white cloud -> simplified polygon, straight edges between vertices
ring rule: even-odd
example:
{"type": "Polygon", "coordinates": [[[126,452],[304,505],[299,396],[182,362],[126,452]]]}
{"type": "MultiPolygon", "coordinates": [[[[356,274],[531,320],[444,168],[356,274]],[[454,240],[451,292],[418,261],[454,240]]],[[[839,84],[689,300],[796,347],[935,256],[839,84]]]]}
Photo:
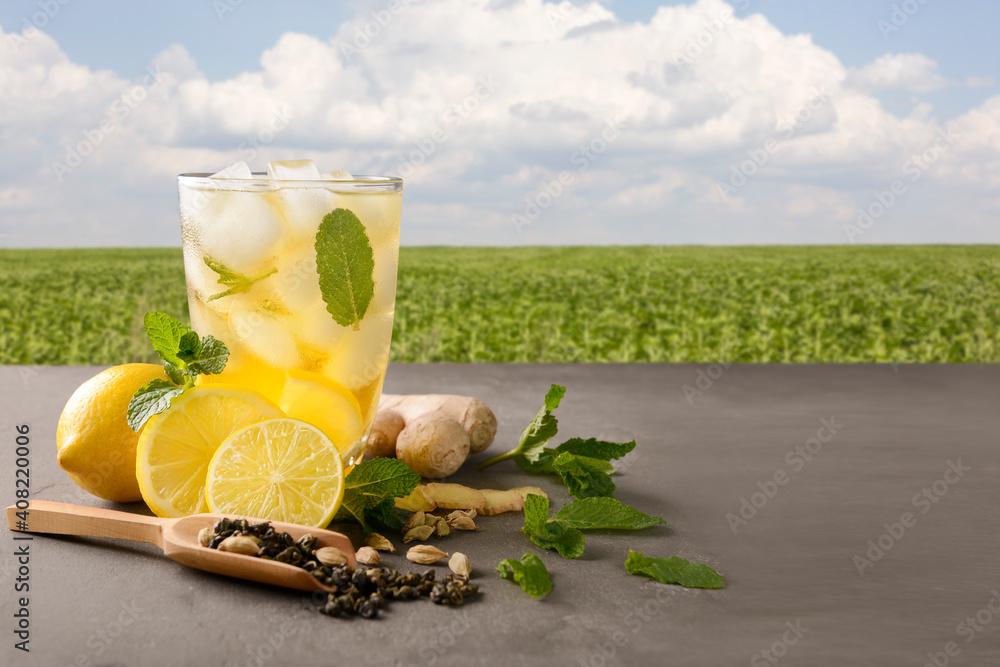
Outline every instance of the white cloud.
{"type": "MultiPolygon", "coordinates": [[[[240,158],[262,171],[268,159],[313,158],[325,169],[345,168],[356,173],[400,173],[405,177],[404,240],[411,243],[646,243],[845,242],[841,224],[904,173],[906,161],[930,148],[943,124],[923,101],[905,118],[889,113],[872,93],[898,88],[920,94],[947,86],[935,62],[919,54],[889,54],[855,71],[803,35],[784,35],[759,14],[738,20],[721,0],[660,8],[648,23],[623,23],[603,4],[519,0],[411,0],[385,25],[374,25],[367,14],[341,25],[332,39],[288,33],[262,54],[259,64],[228,80],[209,81],[182,45],[171,46],[149,65],[162,75],[149,87],[138,70],[132,80],[74,63],[43,33],[10,50],[0,47],[0,151],[0,229],[13,245],[142,245],[179,243],[173,176],[183,171],[214,171],[240,158]],[[540,201],[545,204],[518,235],[512,219],[540,201]],[[570,182],[550,201],[541,195],[563,173],[570,182]],[[61,172],[81,152],[79,166],[61,172]],[[622,129],[610,140],[608,122],[622,129]],[[724,199],[720,183],[734,190],[724,199]]],[[[961,135],[865,240],[1000,241],[996,220],[1000,169],[1000,96],[954,120],[961,135]],[[897,223],[915,212],[924,217],[914,224],[897,223]],[[931,211],[949,211],[937,221],[926,217],[931,211]]]]}
{"type": "Polygon", "coordinates": [[[904,54],[886,54],[860,69],[852,70],[848,73],[845,83],[862,91],[871,92],[890,90],[904,90],[922,93],[931,92],[945,87],[950,84],[940,73],[938,64],[920,53],[906,53],[904,54]]]}

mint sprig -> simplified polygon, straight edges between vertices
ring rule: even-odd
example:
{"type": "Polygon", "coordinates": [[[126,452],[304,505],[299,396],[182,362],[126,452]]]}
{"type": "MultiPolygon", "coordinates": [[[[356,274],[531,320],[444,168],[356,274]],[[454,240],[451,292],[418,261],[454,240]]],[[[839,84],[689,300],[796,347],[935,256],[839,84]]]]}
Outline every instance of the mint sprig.
{"type": "Polygon", "coordinates": [[[720,589],[725,587],[725,581],[715,570],[705,564],[693,563],[677,556],[666,558],[645,557],[643,553],[629,550],[625,565],[626,570],[629,574],[647,576],[665,584],[677,584],[688,588],[720,589]]]}
{"type": "Polygon", "coordinates": [[[666,522],[662,518],[650,516],[613,498],[586,498],[573,501],[565,505],[550,518],[548,498],[530,493],[525,499],[523,532],[535,544],[543,548],[554,550],[566,558],[574,559],[582,556],[585,549],[585,537],[582,530],[639,530],[666,522]]]}
{"type": "Polygon", "coordinates": [[[364,226],[353,212],[347,209],[338,208],[325,216],[318,229],[315,242],[320,289],[328,310],[336,322],[342,326],[358,328],[374,295],[374,256],[372,247],[364,226]]]}
{"type": "Polygon", "coordinates": [[[552,583],[548,572],[540,558],[535,554],[528,552],[519,560],[509,558],[501,561],[496,567],[498,574],[504,579],[513,581],[520,586],[522,590],[536,599],[543,597],[552,590],[552,583]]]}
{"type": "Polygon", "coordinates": [[[149,418],[166,410],[174,399],[193,386],[198,375],[222,373],[230,353],[224,343],[209,335],[202,338],[169,315],[161,312],[147,312],[144,318],[144,328],[155,350],[163,360],[164,370],[169,380],[156,379],[139,388],[132,397],[127,408],[127,423],[133,431],[138,432],[149,418]]]}
{"type": "Polygon", "coordinates": [[[506,453],[492,458],[479,465],[480,470],[501,461],[512,459],[523,470],[534,473],[558,475],[574,497],[612,497],[616,488],[611,476],[615,469],[610,460],[621,458],[633,450],[636,445],[634,440],[627,442],[609,442],[592,438],[586,439],[572,438],[553,448],[545,447],[557,435],[558,421],[552,413],[559,405],[566,392],[565,386],[552,385],[547,394],[543,406],[536,417],[522,433],[517,447],[506,453]]]}
{"type": "Polygon", "coordinates": [[[249,291],[254,284],[278,272],[277,268],[252,277],[233,271],[223,264],[206,256],[203,260],[208,267],[219,275],[217,283],[229,287],[229,289],[211,296],[206,301],[213,301],[228,296],[249,291]]]}
{"type": "Polygon", "coordinates": [[[375,532],[377,523],[390,529],[398,530],[403,526],[395,507],[395,498],[410,495],[419,483],[422,478],[402,460],[393,458],[376,458],[358,465],[346,476],[344,498],[333,522],[355,522],[360,524],[366,533],[375,532]]]}
{"type": "Polygon", "coordinates": [[[545,397],[543,406],[534,419],[522,432],[517,447],[509,452],[499,455],[479,464],[480,470],[505,460],[521,458],[530,462],[537,462],[542,455],[545,446],[554,437],[558,429],[558,421],[552,413],[559,405],[567,390],[563,386],[552,384],[545,397]]]}

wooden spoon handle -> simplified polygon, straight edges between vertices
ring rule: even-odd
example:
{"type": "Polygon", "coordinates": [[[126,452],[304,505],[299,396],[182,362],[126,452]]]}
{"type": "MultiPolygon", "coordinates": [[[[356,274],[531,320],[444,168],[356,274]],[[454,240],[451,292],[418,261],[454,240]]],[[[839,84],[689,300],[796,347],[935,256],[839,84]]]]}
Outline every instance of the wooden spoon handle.
{"type": "Polygon", "coordinates": [[[122,539],[132,541],[151,543],[162,548],[162,528],[172,520],[92,507],[38,500],[30,500],[27,510],[20,510],[15,506],[10,506],[6,509],[8,528],[13,531],[18,531],[122,539]]]}

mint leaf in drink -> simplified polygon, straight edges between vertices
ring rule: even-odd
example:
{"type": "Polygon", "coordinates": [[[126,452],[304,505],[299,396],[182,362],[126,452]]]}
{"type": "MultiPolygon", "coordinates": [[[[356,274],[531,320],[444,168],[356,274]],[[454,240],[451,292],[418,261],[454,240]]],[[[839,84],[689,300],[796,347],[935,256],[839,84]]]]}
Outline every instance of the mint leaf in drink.
{"type": "Polygon", "coordinates": [[[609,474],[610,463],[599,459],[567,453],[561,453],[552,464],[554,469],[573,496],[579,498],[603,496],[608,497],[612,496],[616,487],[609,474]]]}
{"type": "Polygon", "coordinates": [[[166,313],[158,312],[148,312],[144,317],[144,329],[152,344],[154,349],[163,360],[181,368],[184,362],[179,359],[178,355],[181,339],[189,331],[180,322],[166,313]]]}
{"type": "Polygon", "coordinates": [[[572,527],[581,530],[638,530],[665,523],[664,519],[648,515],[614,498],[608,497],[590,497],[575,500],[562,506],[553,516],[553,520],[560,520],[572,527]]]}
{"type": "Polygon", "coordinates": [[[228,296],[249,291],[254,284],[276,273],[277,267],[256,276],[251,277],[231,270],[223,264],[207,256],[203,258],[206,265],[219,275],[218,284],[229,287],[229,289],[211,296],[206,301],[213,301],[228,296]]]}
{"type": "Polygon", "coordinates": [[[725,587],[725,581],[715,570],[703,564],[693,563],[677,556],[666,558],[645,557],[641,552],[629,551],[625,564],[626,570],[629,574],[647,576],[665,584],[678,584],[689,588],[718,589],[725,587]]]}
{"type": "Polygon", "coordinates": [[[525,521],[522,530],[536,545],[548,549],[554,550],[564,557],[572,559],[582,557],[585,547],[585,537],[580,531],[564,521],[556,519],[549,520],[549,502],[546,497],[530,493],[525,499],[524,510],[525,521]]]}
{"type": "Polygon", "coordinates": [[[167,380],[155,379],[138,389],[130,400],[127,410],[127,421],[129,426],[133,431],[138,432],[149,418],[167,409],[172,399],[181,394],[186,388],[178,386],[167,380]]]}
{"type": "Polygon", "coordinates": [[[543,597],[552,590],[552,583],[548,572],[540,558],[535,554],[528,552],[519,560],[507,558],[503,560],[497,565],[496,569],[501,578],[515,582],[527,593],[536,599],[543,597]]]}
{"type": "Polygon", "coordinates": [[[585,439],[573,438],[556,447],[554,452],[561,453],[568,453],[607,461],[620,458],[632,451],[637,444],[634,440],[622,443],[602,441],[595,438],[585,439]]]}
{"type": "Polygon", "coordinates": [[[394,498],[408,496],[420,482],[420,475],[409,468],[403,460],[390,458],[378,458],[358,464],[345,478],[345,491],[343,500],[334,522],[355,522],[361,524],[366,533],[375,532],[375,524],[381,524],[391,529],[400,529],[401,523],[394,507],[394,498]]]}
{"type": "Polygon", "coordinates": [[[544,399],[544,404],[534,419],[522,432],[517,447],[509,452],[492,458],[478,465],[480,470],[499,462],[510,459],[525,460],[528,464],[538,462],[543,455],[545,446],[555,435],[558,429],[558,422],[553,413],[560,403],[567,389],[563,386],[552,384],[544,399]]]}
{"type": "Polygon", "coordinates": [[[317,256],[317,269],[322,297],[335,321],[342,326],[352,326],[356,329],[363,318],[374,295],[374,282],[373,278],[374,262],[373,251],[364,226],[353,212],[347,209],[338,208],[325,216],[318,229],[315,244],[317,256]]]}
{"type": "Polygon", "coordinates": [[[211,336],[200,339],[197,333],[189,329],[168,314],[160,312],[148,312],[144,318],[144,327],[154,348],[164,361],[164,371],[169,380],[156,379],[139,388],[130,400],[127,410],[127,422],[136,433],[150,417],[167,409],[172,399],[193,386],[197,377],[202,374],[216,374],[222,372],[228,359],[229,351],[225,344],[211,336]]]}

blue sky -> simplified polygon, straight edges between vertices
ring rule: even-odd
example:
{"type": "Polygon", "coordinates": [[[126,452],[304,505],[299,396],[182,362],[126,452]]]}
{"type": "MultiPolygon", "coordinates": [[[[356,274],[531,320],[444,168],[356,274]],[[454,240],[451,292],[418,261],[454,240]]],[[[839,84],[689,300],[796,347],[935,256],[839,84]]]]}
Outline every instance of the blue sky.
{"type": "Polygon", "coordinates": [[[385,10],[388,1],[269,3],[231,0],[158,3],[16,0],[0,6],[0,37],[9,42],[34,21],[43,34],[0,56],[0,67],[18,73],[24,86],[0,101],[0,231],[7,245],[171,245],[177,242],[175,196],[168,171],[219,169],[283,102],[309,111],[254,156],[251,166],[261,170],[269,159],[310,156],[326,168],[392,171],[468,96],[484,73],[509,77],[508,54],[539,65],[515,71],[515,88],[506,83],[411,172],[404,205],[404,243],[692,243],[999,242],[996,226],[1000,59],[996,57],[995,25],[1000,25],[1000,2],[732,0],[543,3],[539,0],[410,0],[358,55],[344,55],[354,30],[385,10]],[[98,126],[118,97],[138,84],[150,63],[159,63],[169,74],[79,169],[60,179],[58,167],[81,138],[98,126]],[[904,196],[858,235],[859,217],[949,123],[958,123],[960,139],[927,164],[904,196]],[[516,224],[552,187],[579,147],[593,140],[613,115],[630,127],[535,218],[516,224]],[[821,101],[773,155],[727,197],[736,169],[806,103],[816,85],[827,85],[831,102],[821,101]],[[678,81],[668,76],[684,46],[729,7],[736,13],[678,81]],[[572,45],[587,40],[608,51],[608,66],[598,73],[572,45]],[[366,132],[346,132],[339,119],[381,118],[366,132]],[[146,210],[151,226],[107,221],[109,209],[128,219],[146,210]],[[545,82],[547,68],[566,86],[557,91],[545,82]],[[309,56],[310,80],[293,61],[309,56]],[[49,68],[38,80],[23,75],[33,67],[49,68]],[[64,71],[73,71],[65,91],[48,88],[65,80],[64,71]],[[113,187],[101,183],[126,173],[113,187]]]}

